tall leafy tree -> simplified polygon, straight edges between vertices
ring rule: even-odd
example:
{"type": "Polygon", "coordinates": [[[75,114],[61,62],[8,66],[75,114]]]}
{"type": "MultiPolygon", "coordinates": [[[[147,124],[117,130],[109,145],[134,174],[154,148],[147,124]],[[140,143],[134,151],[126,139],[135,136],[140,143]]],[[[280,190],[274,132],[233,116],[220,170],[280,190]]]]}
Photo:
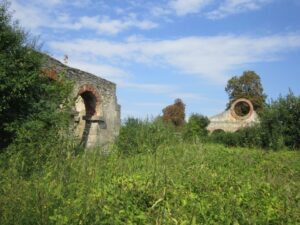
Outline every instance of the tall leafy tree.
{"type": "Polygon", "coordinates": [[[296,149],[300,150],[300,96],[296,96],[291,90],[290,93],[285,96],[281,96],[276,100],[267,105],[261,117],[261,124],[263,147],[266,147],[276,149],[281,149],[284,145],[292,149],[296,149]]]}
{"type": "Polygon", "coordinates": [[[161,111],[163,111],[163,115],[162,117],[163,121],[172,123],[177,127],[178,127],[182,126],[185,122],[185,105],[182,101],[181,99],[176,99],[174,103],[174,104],[168,106],[161,111]]]}
{"type": "Polygon", "coordinates": [[[261,112],[264,107],[266,98],[266,95],[264,94],[263,85],[262,87],[260,76],[253,71],[246,71],[240,76],[235,76],[233,77],[229,80],[225,89],[229,96],[229,102],[227,106],[230,108],[231,104],[236,100],[240,98],[246,98],[251,101],[254,107],[254,108],[257,112],[261,112]]]}
{"type": "Polygon", "coordinates": [[[69,94],[70,89],[66,82],[54,82],[47,77],[42,75],[43,54],[39,53],[35,43],[29,39],[28,35],[17,23],[13,21],[5,3],[0,3],[0,122],[0,151],[9,145],[13,140],[20,139],[20,137],[29,138],[24,142],[28,143],[31,136],[37,140],[44,136],[49,137],[48,132],[53,127],[57,127],[61,111],[57,110],[59,106],[69,94]],[[29,131],[34,131],[35,135],[31,132],[32,136],[29,131]]]}

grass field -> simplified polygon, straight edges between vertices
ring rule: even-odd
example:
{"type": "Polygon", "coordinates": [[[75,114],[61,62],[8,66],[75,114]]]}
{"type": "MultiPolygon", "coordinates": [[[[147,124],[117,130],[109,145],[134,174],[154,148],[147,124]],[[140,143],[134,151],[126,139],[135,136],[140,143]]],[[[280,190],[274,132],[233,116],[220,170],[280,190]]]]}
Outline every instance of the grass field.
{"type": "Polygon", "coordinates": [[[138,154],[130,157],[126,157],[112,153],[108,157],[94,151],[76,156],[69,155],[67,159],[55,161],[44,166],[44,169],[26,178],[20,176],[13,167],[1,169],[0,190],[0,224],[300,224],[300,152],[286,151],[275,152],[249,149],[227,148],[220,145],[186,144],[160,146],[157,152],[153,154],[138,154]]]}

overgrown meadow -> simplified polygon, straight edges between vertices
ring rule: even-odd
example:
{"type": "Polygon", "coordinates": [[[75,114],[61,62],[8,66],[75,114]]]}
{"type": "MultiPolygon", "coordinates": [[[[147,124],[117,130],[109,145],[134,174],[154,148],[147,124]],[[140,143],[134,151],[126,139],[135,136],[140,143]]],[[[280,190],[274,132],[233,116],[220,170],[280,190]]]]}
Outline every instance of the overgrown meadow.
{"type": "Polygon", "coordinates": [[[27,174],[22,173],[22,160],[16,154],[7,161],[1,160],[0,198],[0,224],[6,224],[300,224],[300,218],[300,162],[300,151],[269,151],[258,149],[238,148],[226,147],[196,138],[187,141],[183,136],[184,131],[179,131],[159,121],[142,121],[129,118],[122,128],[120,136],[115,145],[102,149],[75,152],[76,147],[71,142],[52,150],[57,154],[51,154],[45,164],[27,174]],[[107,154],[108,149],[111,153],[107,154]]]}
{"type": "MultiPolygon", "coordinates": [[[[194,114],[185,122],[184,103],[176,99],[175,104],[165,108],[163,117],[150,120],[143,120],[128,118],[123,124],[118,137],[115,142],[101,148],[84,149],[72,135],[72,104],[75,100],[70,98],[70,93],[73,89],[72,84],[64,79],[63,74],[58,74],[56,82],[43,74],[43,56],[28,35],[12,18],[6,3],[0,3],[0,225],[69,224],[209,224],[300,224],[300,97],[290,94],[264,106],[260,116],[262,122],[257,126],[248,128],[236,133],[227,133],[208,135],[206,128],[209,122],[207,117],[194,114]]],[[[259,76],[249,70],[243,76],[247,78],[253,77],[258,91],[262,92],[259,76]]],[[[240,82],[240,78],[234,77],[226,90],[230,93],[235,93],[233,87],[246,84],[240,82]]],[[[258,103],[265,99],[265,95],[253,95],[258,103]]],[[[246,87],[253,87],[251,79],[247,79],[246,87]]]]}

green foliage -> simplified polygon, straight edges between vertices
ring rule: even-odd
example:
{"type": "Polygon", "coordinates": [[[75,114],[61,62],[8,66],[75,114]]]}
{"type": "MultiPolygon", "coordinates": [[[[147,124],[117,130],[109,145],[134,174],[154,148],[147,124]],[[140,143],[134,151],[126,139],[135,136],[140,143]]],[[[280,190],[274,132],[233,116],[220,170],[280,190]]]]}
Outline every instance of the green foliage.
{"type": "Polygon", "coordinates": [[[184,139],[187,140],[204,139],[208,134],[208,130],[205,128],[207,127],[209,123],[209,119],[205,116],[198,114],[192,114],[189,118],[188,122],[185,126],[184,133],[184,139]]]}
{"type": "Polygon", "coordinates": [[[276,101],[271,102],[271,104],[267,106],[262,115],[261,120],[262,135],[263,143],[264,147],[269,147],[275,149],[279,149],[285,146],[294,149],[300,149],[300,96],[295,96],[291,91],[287,96],[283,97],[279,97],[276,101]]]}
{"type": "Polygon", "coordinates": [[[258,126],[254,126],[252,127],[247,127],[237,131],[233,133],[227,132],[217,132],[210,135],[209,140],[210,142],[215,143],[223,144],[228,147],[240,147],[257,148],[261,148],[262,146],[262,141],[261,128],[258,126]]]}
{"type": "Polygon", "coordinates": [[[42,92],[38,82],[41,80],[39,73],[41,62],[40,58],[36,52],[34,46],[27,42],[25,33],[16,24],[12,25],[10,16],[7,12],[7,7],[1,4],[0,7],[0,103],[0,121],[1,119],[0,128],[1,144],[0,148],[7,146],[15,135],[15,131],[9,130],[8,129],[12,123],[21,124],[30,115],[35,112],[31,105],[38,101],[42,92]]]}
{"type": "Polygon", "coordinates": [[[69,129],[70,115],[70,101],[69,97],[72,89],[72,84],[64,79],[63,74],[59,74],[58,80],[54,81],[43,75],[42,71],[43,59],[43,54],[37,52],[36,46],[28,41],[28,36],[16,23],[14,26],[5,4],[0,4],[0,103],[0,151],[8,155],[1,157],[13,157],[20,165],[18,168],[25,174],[30,174],[30,171],[37,170],[45,163],[52,150],[57,146],[62,145],[61,141],[66,135],[69,129]]]}
{"type": "MultiPolygon", "coordinates": [[[[264,93],[260,78],[254,71],[246,71],[240,76],[235,76],[233,77],[229,80],[225,89],[229,96],[229,101],[228,108],[230,108],[231,104],[236,100],[240,98],[246,98],[251,101],[253,105],[255,110],[259,113],[263,110],[265,104],[266,96],[264,93]]],[[[242,107],[241,111],[245,110],[242,107]]],[[[243,104],[240,105],[243,107],[243,104]]]]}
{"type": "Polygon", "coordinates": [[[40,101],[33,104],[32,107],[36,108],[36,112],[27,117],[21,124],[12,122],[8,129],[15,133],[15,137],[13,141],[6,149],[7,154],[15,158],[14,154],[19,156],[16,158],[17,162],[23,167],[18,167],[22,173],[28,175],[35,170],[39,170],[52,154],[57,154],[52,151],[61,151],[61,148],[68,139],[73,140],[73,136],[69,134],[71,127],[70,128],[71,117],[69,112],[71,103],[69,97],[70,90],[72,89],[72,85],[66,81],[62,82],[54,82],[49,80],[47,85],[44,84],[47,91],[47,96],[41,97],[40,101]]]}
{"type": "Polygon", "coordinates": [[[130,155],[145,152],[149,152],[154,153],[162,145],[173,143],[177,143],[181,139],[177,137],[181,134],[176,134],[174,128],[171,124],[165,124],[162,120],[158,119],[154,121],[148,120],[141,120],[133,118],[129,118],[125,120],[124,125],[120,128],[120,133],[116,141],[116,145],[118,149],[121,153],[130,155]]]}
{"type": "Polygon", "coordinates": [[[176,99],[173,105],[170,105],[163,109],[163,115],[162,117],[163,121],[168,122],[166,123],[171,123],[176,127],[180,127],[184,125],[185,121],[185,105],[182,101],[181,99],[176,99]]]}
{"type": "Polygon", "coordinates": [[[259,150],[239,149],[226,148],[218,145],[170,144],[156,150],[156,154],[137,154],[131,157],[124,157],[114,154],[106,156],[93,152],[75,156],[71,154],[63,157],[57,157],[45,164],[41,172],[35,172],[30,178],[25,179],[19,175],[13,167],[5,169],[0,166],[0,221],[2,225],[11,224],[147,224],[300,224],[299,208],[300,166],[299,162],[300,158],[299,152],[285,151],[267,153],[259,150]]]}

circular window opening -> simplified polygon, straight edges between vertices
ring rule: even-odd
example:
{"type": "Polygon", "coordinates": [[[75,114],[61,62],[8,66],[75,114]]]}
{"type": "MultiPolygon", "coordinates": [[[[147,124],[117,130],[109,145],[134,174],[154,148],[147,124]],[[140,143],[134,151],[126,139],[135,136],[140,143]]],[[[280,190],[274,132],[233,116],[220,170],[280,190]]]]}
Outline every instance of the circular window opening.
{"type": "Polygon", "coordinates": [[[231,109],[231,113],[234,118],[239,119],[245,119],[249,118],[252,114],[254,109],[252,104],[249,100],[245,99],[239,99],[233,103],[231,109]]]}
{"type": "Polygon", "coordinates": [[[244,102],[239,102],[235,105],[234,110],[237,116],[242,117],[243,117],[247,116],[250,112],[251,109],[248,103],[244,102]]]}

